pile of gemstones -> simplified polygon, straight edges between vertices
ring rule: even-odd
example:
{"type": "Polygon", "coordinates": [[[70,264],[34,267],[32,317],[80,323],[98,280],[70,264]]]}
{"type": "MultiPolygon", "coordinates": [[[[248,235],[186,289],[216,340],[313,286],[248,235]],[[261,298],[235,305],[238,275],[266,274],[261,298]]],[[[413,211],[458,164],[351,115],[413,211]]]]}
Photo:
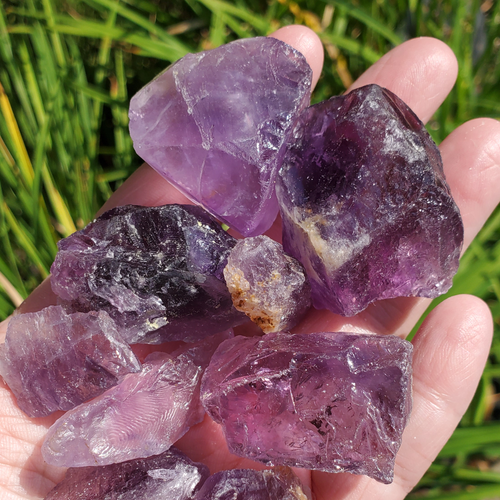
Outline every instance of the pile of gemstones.
{"type": "Polygon", "coordinates": [[[60,242],[50,281],[59,303],[38,312],[14,316],[9,323],[5,344],[0,346],[0,373],[15,395],[20,408],[32,418],[66,410],[49,430],[41,449],[46,463],[69,468],[65,478],[46,499],[213,499],[230,498],[268,500],[307,500],[311,496],[288,467],[367,475],[385,484],[393,481],[395,457],[411,410],[411,343],[394,336],[331,332],[290,333],[312,306],[346,316],[355,315],[377,300],[402,296],[435,297],[447,291],[457,267],[463,238],[462,219],[445,180],[439,151],[415,114],[392,92],[372,84],[310,107],[311,70],[301,53],[275,38],[255,38],[234,42],[210,51],[184,57],[141,90],[130,102],[130,130],[137,153],[196,204],[153,207],[123,206],[108,211],[81,230],[60,242]],[[264,471],[236,470],[211,473],[172,447],[177,440],[204,418],[205,412],[222,427],[230,452],[274,468],[264,471]],[[283,246],[263,235],[281,211],[283,246]],[[160,346],[141,360],[133,351],[139,343],[160,346]],[[251,322],[261,327],[261,335],[237,335],[251,322]],[[222,222],[245,237],[241,240],[229,235],[222,222]]]}

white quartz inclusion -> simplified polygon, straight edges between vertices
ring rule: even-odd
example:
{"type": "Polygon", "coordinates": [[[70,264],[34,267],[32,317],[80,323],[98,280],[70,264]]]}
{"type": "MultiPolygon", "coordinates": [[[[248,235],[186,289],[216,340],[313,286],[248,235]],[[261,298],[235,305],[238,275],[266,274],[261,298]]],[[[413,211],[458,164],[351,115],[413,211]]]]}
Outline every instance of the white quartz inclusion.
{"type": "Polygon", "coordinates": [[[224,276],[234,304],[235,308],[245,313],[266,333],[288,330],[298,323],[310,306],[310,287],[303,268],[299,262],[284,253],[281,245],[265,235],[240,240],[230,253],[227,264],[224,270],[224,276]]]}

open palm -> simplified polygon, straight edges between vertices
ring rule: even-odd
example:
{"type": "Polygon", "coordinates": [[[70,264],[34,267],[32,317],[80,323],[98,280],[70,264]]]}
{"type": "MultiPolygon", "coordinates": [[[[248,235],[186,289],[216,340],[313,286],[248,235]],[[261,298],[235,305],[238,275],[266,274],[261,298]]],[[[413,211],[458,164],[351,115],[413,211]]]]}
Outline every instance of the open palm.
{"type": "MultiPolygon", "coordinates": [[[[429,316],[414,339],[414,408],[396,461],[395,478],[391,485],[383,485],[364,476],[296,470],[303,482],[310,486],[317,500],[377,499],[392,500],[404,498],[418,481],[454,430],[472,398],[487,357],[492,333],[492,319],[484,302],[472,296],[456,296],[440,304],[429,316]]],[[[454,197],[461,211],[465,227],[465,245],[469,244],[500,198],[500,123],[487,119],[478,119],[462,125],[441,144],[445,172],[454,197]]],[[[391,90],[405,101],[424,122],[432,116],[453,86],[457,72],[456,60],[448,47],[437,40],[422,38],[409,41],[394,49],[375,64],[355,82],[354,87],[375,83],[391,90]]],[[[14,397],[0,379],[0,496],[1,500],[40,499],[64,476],[65,470],[47,465],[41,457],[40,445],[48,428],[61,414],[37,419],[29,419],[17,408],[14,397]]],[[[426,299],[399,298],[376,303],[354,318],[344,318],[325,311],[312,310],[295,331],[299,332],[342,331],[371,332],[406,336],[429,303],[426,299]]],[[[191,430],[176,444],[193,460],[206,463],[213,472],[230,468],[262,468],[260,464],[230,455],[219,426],[207,418],[191,430]]],[[[148,166],[144,164],[110,199],[104,209],[123,204],[156,205],[171,203],[188,203],[187,199],[148,166]]],[[[279,30],[273,35],[295,47],[305,55],[313,70],[315,83],[319,77],[323,60],[323,50],[317,36],[305,27],[292,26],[279,30]]],[[[37,310],[53,301],[48,283],[43,283],[21,307],[22,312],[37,310]]],[[[278,219],[269,234],[279,239],[281,225],[278,219]]],[[[0,324],[0,343],[4,338],[7,322],[0,324]]]]}

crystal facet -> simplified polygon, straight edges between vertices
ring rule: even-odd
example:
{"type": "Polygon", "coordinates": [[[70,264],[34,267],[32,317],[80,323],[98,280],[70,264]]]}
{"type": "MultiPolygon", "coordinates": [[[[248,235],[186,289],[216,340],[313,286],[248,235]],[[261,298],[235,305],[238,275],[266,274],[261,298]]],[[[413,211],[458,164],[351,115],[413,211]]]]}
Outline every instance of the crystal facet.
{"type": "Polygon", "coordinates": [[[289,468],[279,467],[275,469],[259,471],[246,469],[238,469],[221,471],[209,477],[193,500],[311,500],[310,492],[303,487],[298,479],[289,468]]]}
{"type": "Polygon", "coordinates": [[[402,100],[389,91],[375,85],[369,85],[308,108],[301,116],[294,130],[277,182],[277,191],[283,222],[283,244],[285,251],[299,260],[304,266],[311,282],[313,306],[349,316],[355,315],[375,300],[403,296],[420,296],[433,298],[449,290],[457,266],[463,239],[463,227],[459,211],[451,196],[445,180],[439,151],[421,122],[402,100]]]}
{"type": "Polygon", "coordinates": [[[261,338],[236,337],[223,342],[215,353],[202,379],[202,401],[209,415],[222,426],[230,451],[235,454],[272,465],[278,464],[332,472],[348,472],[367,475],[387,484],[392,481],[395,458],[411,408],[411,367],[412,347],[410,343],[395,336],[337,333],[322,333],[300,334],[270,333],[261,338]]]}
{"type": "Polygon", "coordinates": [[[82,230],[59,242],[59,250],[52,268],[51,286],[69,310],[105,310],[116,322],[124,339],[130,343],[158,343],[174,340],[195,341],[246,321],[246,317],[234,308],[223,277],[223,269],[230,251],[237,242],[213,218],[200,207],[189,205],[168,205],[160,207],[143,207],[127,205],[106,212],[82,230]]]}
{"type": "Polygon", "coordinates": [[[174,447],[162,454],[145,459],[134,460],[112,465],[97,467],[69,468],[64,479],[46,496],[45,500],[164,500],[168,499],[177,500],[191,500],[199,488],[209,476],[208,468],[203,464],[195,463],[174,447]]]}
{"type": "Polygon", "coordinates": [[[298,113],[309,104],[312,72],[304,57],[289,45],[272,37],[258,37],[236,41],[209,51],[186,55],[147,85],[132,98],[130,105],[130,131],[137,153],[163,176],[173,183],[192,200],[202,205],[219,219],[246,236],[261,234],[270,227],[278,212],[274,188],[275,177],[283,156],[285,143],[298,113]]]}
{"type": "Polygon", "coordinates": [[[104,312],[66,314],[60,306],[50,306],[38,312],[15,315],[11,319],[8,326],[5,343],[0,346],[0,373],[16,397],[19,407],[31,417],[45,416],[57,410],[68,410],[102,393],[107,389],[117,384],[119,379],[129,373],[140,371],[140,364],[128,345],[123,341],[110,317],[104,312]]]}
{"type": "Polygon", "coordinates": [[[229,332],[210,337],[189,348],[182,348],[180,353],[175,352],[171,355],[159,352],[152,353],[145,359],[141,373],[127,375],[119,384],[93,400],[68,412],[55,422],[49,430],[42,446],[42,453],[46,463],[66,467],[78,467],[94,465],[106,465],[163,453],[191,427],[203,419],[204,411],[199,399],[199,389],[201,376],[215,349],[222,340],[228,338],[229,332]]]}
{"type": "Polygon", "coordinates": [[[267,333],[290,329],[298,323],[310,306],[310,286],[301,264],[295,259],[284,254],[282,246],[265,235],[240,240],[230,253],[227,265],[224,269],[224,276],[235,307],[246,314],[267,333]]]}

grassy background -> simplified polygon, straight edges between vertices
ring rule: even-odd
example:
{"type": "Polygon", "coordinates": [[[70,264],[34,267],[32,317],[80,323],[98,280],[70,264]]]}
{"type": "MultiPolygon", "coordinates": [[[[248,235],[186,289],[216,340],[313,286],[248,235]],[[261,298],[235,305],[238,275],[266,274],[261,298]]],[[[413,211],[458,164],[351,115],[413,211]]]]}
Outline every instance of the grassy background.
{"type": "MultiPolygon", "coordinates": [[[[127,128],[128,98],[163,68],[189,52],[212,48],[237,38],[268,34],[281,26],[295,23],[308,25],[317,32],[325,44],[325,68],[312,100],[318,101],[341,92],[372,63],[397,44],[414,36],[432,36],[447,42],[459,60],[460,70],[456,87],[427,127],[437,142],[466,120],[480,116],[500,117],[500,2],[489,0],[373,0],[342,1],[238,0],[233,3],[216,0],[37,0],[0,2],[0,321],[48,274],[58,239],[84,226],[107,198],[141,162],[133,151],[127,128]]],[[[476,499],[500,498],[500,393],[500,212],[498,208],[464,257],[449,295],[465,292],[478,295],[489,303],[495,319],[495,337],[490,358],[473,403],[456,432],[410,498],[476,499]]]]}

